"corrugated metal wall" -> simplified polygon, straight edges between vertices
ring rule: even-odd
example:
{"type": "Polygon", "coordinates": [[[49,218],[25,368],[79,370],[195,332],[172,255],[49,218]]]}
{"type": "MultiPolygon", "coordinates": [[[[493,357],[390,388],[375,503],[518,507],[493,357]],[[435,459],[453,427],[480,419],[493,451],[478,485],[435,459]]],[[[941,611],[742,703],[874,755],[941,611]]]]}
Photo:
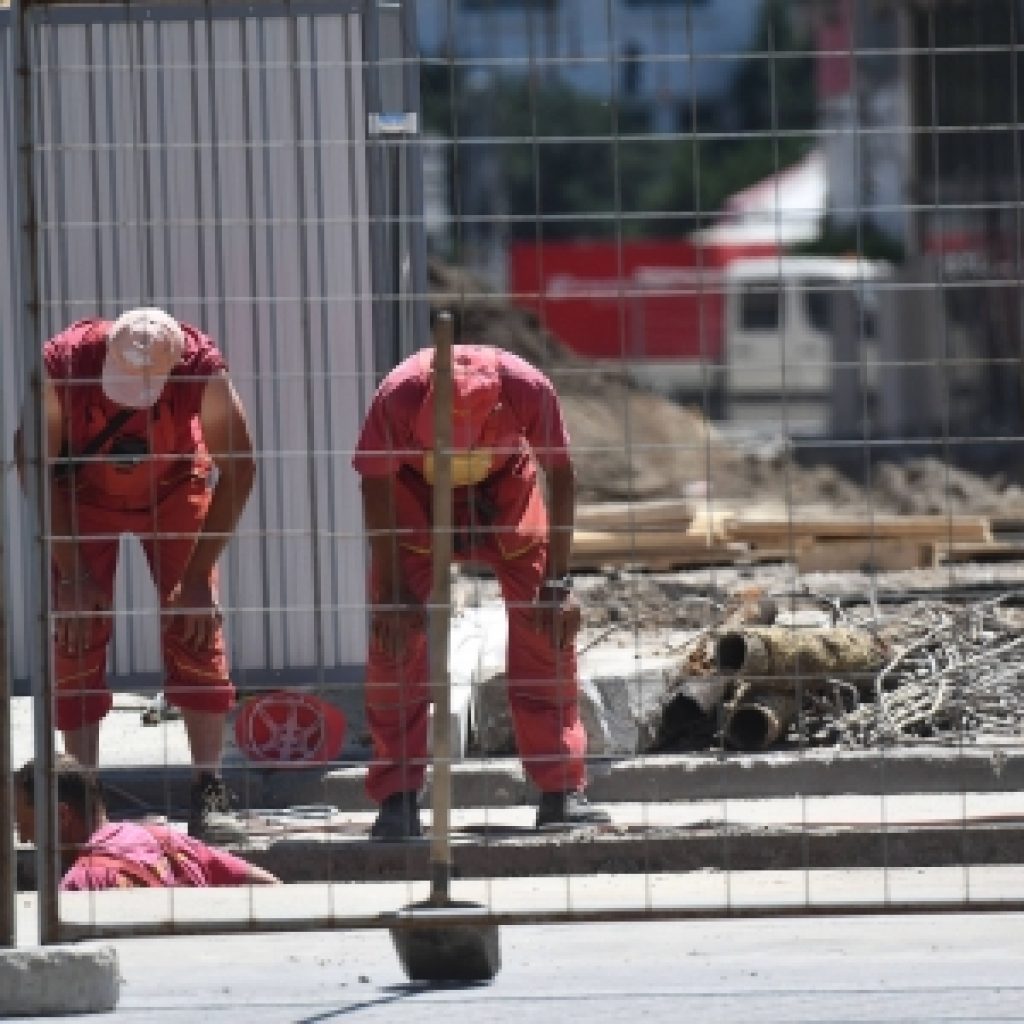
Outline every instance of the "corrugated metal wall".
{"type": "MultiPolygon", "coordinates": [[[[228,13],[213,6],[30,11],[37,162],[44,336],[79,317],[97,313],[110,316],[131,305],[155,304],[205,328],[221,345],[249,412],[261,461],[258,485],[221,567],[236,677],[271,669],[315,669],[355,663],[364,659],[364,552],[357,483],[348,458],[373,380],[368,194],[361,22],[356,3],[321,9],[252,5],[228,13]]],[[[112,654],[115,676],[160,671],[155,596],[136,542],[127,540],[117,607],[140,613],[119,618],[112,654]]],[[[0,301],[4,455],[8,459],[29,346],[42,339],[15,338],[11,150],[5,146],[0,233],[12,243],[0,247],[0,301]]],[[[23,578],[29,538],[20,497],[9,469],[7,505],[11,531],[11,580],[23,578]]],[[[12,583],[13,664],[16,679],[28,670],[25,609],[12,583]]],[[[5,139],[10,137],[10,102],[6,88],[0,109],[5,139]]],[[[10,48],[3,38],[3,81],[9,81],[10,48]]]]}

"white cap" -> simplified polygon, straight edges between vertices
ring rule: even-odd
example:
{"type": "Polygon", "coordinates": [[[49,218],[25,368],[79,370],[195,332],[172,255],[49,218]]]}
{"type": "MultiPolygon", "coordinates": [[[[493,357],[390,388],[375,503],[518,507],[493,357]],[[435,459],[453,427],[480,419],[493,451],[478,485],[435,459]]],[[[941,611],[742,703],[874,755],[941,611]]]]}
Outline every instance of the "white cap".
{"type": "Polygon", "coordinates": [[[102,386],[106,395],[119,405],[135,408],[146,408],[155,404],[171,371],[178,365],[185,347],[185,336],[180,324],[166,312],[156,308],[136,308],[123,313],[113,324],[107,342],[107,351],[102,373],[102,386]]]}

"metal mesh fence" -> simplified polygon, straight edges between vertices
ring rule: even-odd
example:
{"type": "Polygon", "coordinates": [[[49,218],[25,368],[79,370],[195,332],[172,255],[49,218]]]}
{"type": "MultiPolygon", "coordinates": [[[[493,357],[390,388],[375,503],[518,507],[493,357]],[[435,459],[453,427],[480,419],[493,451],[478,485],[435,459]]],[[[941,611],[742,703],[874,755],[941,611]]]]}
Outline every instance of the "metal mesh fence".
{"type": "MultiPolygon", "coordinates": [[[[33,753],[44,770],[33,795],[52,811],[50,727],[56,714],[65,749],[89,753],[96,708],[114,694],[97,739],[111,819],[185,831],[206,713],[220,715],[229,676],[239,699],[214,725],[213,760],[238,800],[213,840],[291,884],[123,894],[56,892],[56,861],[38,859],[42,936],[393,926],[393,912],[426,894],[436,847],[371,835],[382,798],[416,789],[425,837],[439,805],[431,771],[425,623],[438,604],[429,594],[431,432],[379,382],[431,339],[427,320],[449,310],[460,342],[499,347],[542,373],[521,379],[504,363],[474,445],[486,468],[456,447],[449,644],[452,891],[496,922],[1020,907],[1021,812],[1020,533],[1024,503],[1016,457],[1021,431],[1021,17],[1020,3],[699,2],[420,0],[415,4],[16,5],[4,26],[11,99],[0,110],[8,134],[6,234],[20,243],[3,357],[3,434],[23,426],[27,501],[8,462],[6,575],[15,769],[33,753]],[[177,445],[155,449],[160,414],[141,414],[151,477],[139,500],[111,497],[108,449],[85,457],[66,511],[55,513],[43,379],[54,380],[67,423],[80,390],[113,415],[97,393],[105,352],[71,372],[40,345],[83,317],[111,320],[135,306],[160,306],[212,339],[231,376],[220,414],[212,396],[221,366],[195,334],[178,405],[206,436],[226,509],[238,464],[255,463],[253,493],[209,527],[203,543],[218,556],[223,649],[185,669],[173,644],[176,541],[189,551],[196,523],[164,502],[177,445]],[[82,550],[91,576],[103,574],[111,641],[72,656],[46,641],[81,619],[82,550]],[[537,827],[546,792],[575,791],[585,764],[588,798],[609,820],[537,827]],[[548,606],[580,607],[574,657],[550,650],[542,582],[571,574],[574,598],[547,590],[548,606]],[[554,538],[538,540],[527,483],[511,499],[502,473],[527,477],[521,438],[538,458],[554,538]],[[403,487],[385,494],[382,527],[363,508],[385,464],[403,487]],[[573,473],[570,516],[558,513],[564,418],[573,473]],[[53,678],[80,700],[53,704],[53,678]],[[381,584],[383,557],[406,575],[381,584]],[[400,638],[382,661],[380,632],[400,638]]],[[[40,813],[36,839],[52,856],[57,818],[40,813]]],[[[79,442],[98,428],[88,408],[70,433],[79,442]]]]}

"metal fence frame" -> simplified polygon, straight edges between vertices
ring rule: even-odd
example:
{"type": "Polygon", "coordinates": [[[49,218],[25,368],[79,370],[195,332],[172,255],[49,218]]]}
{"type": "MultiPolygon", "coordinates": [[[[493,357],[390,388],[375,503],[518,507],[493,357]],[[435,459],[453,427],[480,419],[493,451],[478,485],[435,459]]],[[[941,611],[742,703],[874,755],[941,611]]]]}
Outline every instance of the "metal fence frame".
{"type": "MultiPolygon", "coordinates": [[[[294,28],[296,17],[321,13],[359,15],[362,32],[364,96],[371,123],[367,127],[369,222],[373,259],[369,280],[374,309],[373,321],[374,374],[379,375],[414,348],[428,321],[424,300],[426,271],[421,218],[409,214],[421,206],[422,183],[417,151],[406,144],[416,131],[416,121],[401,116],[418,108],[418,86],[414,63],[404,48],[415,44],[412,4],[381,3],[370,0],[284,0],[257,4],[236,2],[152,3],[100,7],[86,2],[51,5],[30,0],[15,0],[10,9],[13,93],[12,148],[18,159],[13,221],[18,228],[18,324],[15,336],[25,339],[26,379],[36,391],[42,374],[41,351],[36,339],[43,337],[39,239],[34,168],[36,120],[29,85],[32,56],[28,32],[37,14],[49,23],[76,23],[104,20],[140,25],[161,17],[206,19],[259,17],[265,13],[285,16],[294,28]]],[[[29,608],[39,609],[30,665],[34,696],[37,776],[37,874],[41,942],[55,942],[63,935],[58,915],[55,798],[52,779],[53,724],[50,694],[42,681],[52,678],[52,656],[45,623],[49,606],[46,530],[36,534],[34,571],[28,573],[29,608]]],[[[24,438],[28,462],[34,471],[27,474],[28,522],[39,522],[47,485],[44,461],[35,454],[41,451],[42,422],[29,416],[24,438]]],[[[0,874],[5,902],[14,885],[13,846],[0,850],[0,874]]],[[[10,777],[9,728],[0,755],[5,783],[10,777]]],[[[7,914],[0,916],[0,939],[8,929],[7,914]]],[[[319,607],[323,599],[314,584],[314,604],[319,607]]],[[[8,673],[3,673],[3,698],[10,684],[8,673]]],[[[299,218],[303,220],[303,197],[299,195],[299,218]]],[[[305,180],[300,155],[299,180],[305,180]]],[[[5,785],[3,807],[11,792],[5,785]]],[[[304,324],[309,313],[303,303],[304,324]]]]}
{"type": "MultiPolygon", "coordinates": [[[[412,349],[414,339],[426,335],[426,275],[422,229],[422,180],[416,142],[417,127],[409,118],[419,107],[415,62],[407,60],[413,34],[413,7],[364,0],[368,107],[380,116],[375,129],[376,143],[371,146],[371,227],[373,238],[374,345],[377,371],[383,371],[412,349]]],[[[31,606],[38,611],[34,662],[36,759],[39,769],[36,786],[40,940],[46,944],[68,938],[175,933],[195,934],[394,926],[397,922],[389,914],[376,917],[316,916],[284,919],[173,923],[158,922],[76,927],[60,922],[57,901],[57,862],[51,702],[45,681],[52,677],[51,652],[46,628],[48,563],[45,537],[40,535],[34,573],[30,574],[31,606]]],[[[490,918],[498,924],[744,917],[910,913],[1018,911],[1024,909],[1024,900],[974,900],[966,897],[958,901],[833,903],[664,909],[639,907],[626,910],[495,913],[490,918]]],[[[14,30],[16,91],[15,150],[19,157],[18,200],[21,267],[27,269],[20,283],[19,336],[27,340],[41,337],[41,294],[35,270],[39,262],[33,205],[32,127],[31,100],[26,85],[29,60],[25,26],[39,2],[14,0],[10,14],[14,30]]],[[[44,460],[36,455],[29,490],[30,510],[38,520],[47,486],[44,460]]],[[[5,906],[13,901],[11,859],[5,847],[0,847],[0,889],[9,882],[12,892],[0,891],[5,906]]],[[[37,388],[42,370],[39,346],[28,345],[30,381],[37,388]]],[[[42,425],[38,420],[30,425],[26,446],[29,453],[39,453],[42,425]]],[[[273,6],[294,13],[320,7],[318,0],[294,3],[283,0],[273,6]]],[[[6,780],[10,773],[9,735],[0,745],[0,769],[6,780]]],[[[250,11],[252,3],[216,5],[225,12],[250,11]]],[[[14,936],[0,911],[0,943],[14,936]]],[[[10,797],[9,786],[0,798],[0,811],[10,797]]],[[[212,8],[209,3],[195,5],[206,16],[212,8]]],[[[0,674],[0,701],[8,677],[0,674]]],[[[87,6],[74,5],[75,17],[87,6]]]]}

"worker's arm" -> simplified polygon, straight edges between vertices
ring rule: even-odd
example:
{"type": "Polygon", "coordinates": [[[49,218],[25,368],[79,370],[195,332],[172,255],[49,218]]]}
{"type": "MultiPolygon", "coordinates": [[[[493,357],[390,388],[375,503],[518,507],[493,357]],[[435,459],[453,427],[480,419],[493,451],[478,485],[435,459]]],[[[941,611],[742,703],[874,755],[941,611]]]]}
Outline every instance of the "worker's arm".
{"type": "Polygon", "coordinates": [[[277,885],[282,884],[280,879],[271,873],[257,866],[249,863],[249,874],[247,880],[249,884],[260,885],[277,885]]]}
{"type": "Polygon", "coordinates": [[[411,633],[424,629],[424,611],[421,604],[409,591],[402,577],[395,508],[395,484],[393,475],[364,476],[361,483],[364,523],[370,549],[373,584],[371,622],[371,641],[392,657],[397,657],[405,648],[411,633]]]}
{"type": "Polygon", "coordinates": [[[217,596],[212,589],[212,573],[217,561],[235,530],[253,487],[256,469],[251,436],[242,402],[227,374],[219,373],[205,385],[200,411],[200,423],[205,443],[216,465],[217,478],[208,512],[182,579],[169,598],[168,607],[182,609],[176,618],[181,624],[185,641],[197,649],[207,648],[212,641],[220,618],[217,596]]]}
{"type": "Polygon", "coordinates": [[[571,591],[564,583],[568,577],[575,519],[576,490],[574,469],[570,462],[551,467],[546,471],[548,488],[548,511],[550,527],[546,568],[535,606],[535,622],[539,630],[550,633],[554,646],[558,649],[567,648],[573,643],[580,627],[581,613],[579,605],[571,591]]]}
{"type": "MultiPolygon", "coordinates": [[[[51,558],[55,572],[53,603],[55,618],[55,634],[58,645],[70,652],[78,652],[86,644],[95,613],[110,610],[110,597],[92,578],[82,558],[77,539],[72,501],[73,488],[57,482],[51,472],[48,490],[50,512],[51,558]]],[[[65,422],[56,386],[49,377],[45,375],[42,387],[44,446],[47,466],[54,466],[65,442],[65,422]]],[[[30,404],[26,401],[15,437],[15,456],[20,483],[25,489],[27,468],[25,463],[24,430],[27,416],[31,414],[30,404]]]]}
{"type": "Polygon", "coordinates": [[[571,463],[551,467],[547,473],[550,532],[545,579],[560,579],[568,575],[575,520],[576,492],[575,472],[571,463]]]}

